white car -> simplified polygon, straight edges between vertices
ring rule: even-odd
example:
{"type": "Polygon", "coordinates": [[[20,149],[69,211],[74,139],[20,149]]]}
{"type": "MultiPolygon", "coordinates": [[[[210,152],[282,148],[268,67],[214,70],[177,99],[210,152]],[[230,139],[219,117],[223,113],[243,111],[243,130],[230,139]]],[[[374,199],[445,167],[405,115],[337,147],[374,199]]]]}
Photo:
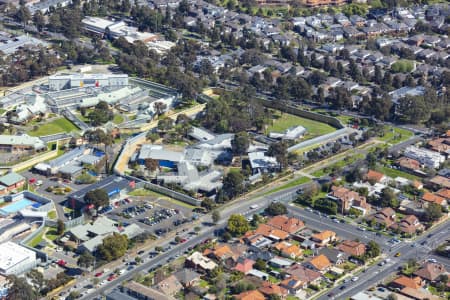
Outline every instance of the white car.
{"type": "Polygon", "coordinates": [[[360,278],[358,277],[356,277],[356,276],[351,279],[354,283],[355,282],[360,278]]]}

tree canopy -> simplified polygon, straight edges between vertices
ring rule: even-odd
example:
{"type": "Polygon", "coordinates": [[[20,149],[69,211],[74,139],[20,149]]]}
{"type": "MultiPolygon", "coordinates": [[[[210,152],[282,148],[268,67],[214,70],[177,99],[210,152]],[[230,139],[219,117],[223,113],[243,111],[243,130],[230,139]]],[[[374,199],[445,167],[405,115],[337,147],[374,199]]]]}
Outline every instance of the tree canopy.
{"type": "Polygon", "coordinates": [[[246,218],[242,215],[234,214],[235,215],[231,215],[228,221],[227,226],[227,231],[231,233],[234,236],[238,236],[242,235],[250,229],[249,223],[246,218]]]}
{"type": "Polygon", "coordinates": [[[114,234],[103,239],[102,245],[98,246],[98,252],[103,259],[109,262],[117,259],[121,257],[126,253],[128,246],[128,239],[126,235],[122,235],[115,232],[114,234]]]}
{"type": "Polygon", "coordinates": [[[96,208],[107,206],[109,203],[109,197],[106,191],[102,189],[95,189],[86,193],[84,197],[84,201],[89,204],[93,204],[96,208]]]}

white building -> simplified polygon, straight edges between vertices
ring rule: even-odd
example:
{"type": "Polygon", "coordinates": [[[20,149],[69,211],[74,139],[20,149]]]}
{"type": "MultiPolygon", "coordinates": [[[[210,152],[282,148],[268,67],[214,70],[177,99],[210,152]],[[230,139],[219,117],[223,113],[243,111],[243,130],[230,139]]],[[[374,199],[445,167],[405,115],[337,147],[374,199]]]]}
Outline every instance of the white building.
{"type": "Polygon", "coordinates": [[[68,89],[84,87],[93,87],[116,86],[124,86],[128,85],[128,74],[85,74],[77,73],[75,74],[70,74],[54,75],[49,77],[49,89],[52,91],[58,91],[68,89]]]}
{"type": "Polygon", "coordinates": [[[306,129],[302,126],[298,125],[300,126],[294,126],[287,129],[283,132],[282,133],[276,132],[270,132],[269,137],[272,138],[287,140],[295,140],[301,137],[306,133],[306,129]]]}
{"type": "Polygon", "coordinates": [[[437,169],[444,161],[445,163],[445,157],[437,152],[413,146],[410,146],[406,148],[404,152],[404,156],[418,161],[426,167],[431,168],[437,169]]]}
{"type": "Polygon", "coordinates": [[[7,242],[0,245],[0,275],[18,275],[23,273],[35,267],[37,263],[36,256],[35,252],[12,242],[7,242]]]}
{"type": "Polygon", "coordinates": [[[82,21],[83,28],[87,31],[97,34],[103,35],[106,33],[106,29],[110,26],[114,24],[114,21],[107,20],[102,18],[96,17],[86,16],[82,21]]]}

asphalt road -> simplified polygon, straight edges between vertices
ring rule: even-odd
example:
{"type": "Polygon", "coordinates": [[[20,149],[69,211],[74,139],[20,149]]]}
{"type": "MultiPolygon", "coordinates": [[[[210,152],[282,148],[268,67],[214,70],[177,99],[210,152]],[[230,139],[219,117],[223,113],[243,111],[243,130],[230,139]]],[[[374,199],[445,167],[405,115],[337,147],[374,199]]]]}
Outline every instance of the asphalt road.
{"type": "MultiPolygon", "coordinates": [[[[274,193],[268,196],[264,196],[244,201],[239,201],[235,202],[231,205],[225,206],[221,211],[221,220],[217,225],[209,227],[203,227],[202,231],[198,235],[184,243],[176,246],[170,250],[150,260],[148,260],[134,269],[124,274],[118,278],[101,286],[91,293],[88,294],[80,299],[92,299],[110,290],[121,283],[131,279],[140,272],[145,271],[158,265],[166,263],[169,258],[174,257],[178,254],[183,254],[188,248],[196,245],[207,238],[211,238],[216,230],[224,227],[229,216],[233,214],[242,214],[248,217],[261,210],[271,203],[273,199],[277,199],[288,193],[288,194],[294,192],[301,187],[307,186],[309,184],[304,184],[299,186],[274,193]],[[250,205],[258,204],[258,208],[251,210],[250,205]]],[[[91,272],[90,277],[82,279],[84,283],[79,285],[83,286],[89,283],[92,277],[95,272],[91,272]]],[[[201,221],[206,222],[210,222],[211,220],[209,215],[201,217],[201,221]]],[[[170,241],[164,241],[158,246],[163,246],[168,245],[170,241]]],[[[87,290],[82,287],[77,289],[81,293],[87,290]]],[[[127,267],[123,266],[117,267],[119,269],[127,267]]],[[[143,255],[143,257],[147,256],[147,253],[143,255]]]]}
{"type": "Polygon", "coordinates": [[[383,266],[376,264],[369,268],[367,268],[365,272],[358,275],[359,278],[356,282],[342,283],[336,286],[336,287],[320,297],[319,300],[332,299],[346,299],[361,291],[365,290],[374,285],[382,282],[410,259],[415,259],[418,261],[424,258],[430,257],[430,247],[419,245],[426,240],[427,245],[439,243],[450,237],[450,232],[449,221],[446,221],[417,239],[413,242],[403,242],[394,247],[391,251],[387,252],[387,257],[391,260],[383,266]],[[395,257],[395,253],[400,253],[401,257],[395,257]],[[347,287],[342,290],[340,289],[343,285],[347,287]]]}

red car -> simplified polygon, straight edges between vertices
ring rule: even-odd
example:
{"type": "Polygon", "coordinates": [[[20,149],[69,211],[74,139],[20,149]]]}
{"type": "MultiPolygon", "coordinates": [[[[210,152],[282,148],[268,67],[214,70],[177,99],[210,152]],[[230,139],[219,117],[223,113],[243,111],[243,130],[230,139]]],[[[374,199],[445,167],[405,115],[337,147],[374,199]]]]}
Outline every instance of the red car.
{"type": "Polygon", "coordinates": [[[108,281],[112,281],[112,280],[116,279],[117,276],[115,274],[111,274],[107,279],[108,281]]]}
{"type": "Polygon", "coordinates": [[[64,266],[68,263],[67,262],[61,259],[62,260],[58,260],[57,263],[59,266],[64,266]]]}
{"type": "Polygon", "coordinates": [[[180,240],[180,243],[184,243],[188,240],[185,238],[184,238],[180,240]]]}
{"type": "Polygon", "coordinates": [[[99,277],[103,275],[103,272],[99,272],[95,274],[95,277],[99,277]]]}

